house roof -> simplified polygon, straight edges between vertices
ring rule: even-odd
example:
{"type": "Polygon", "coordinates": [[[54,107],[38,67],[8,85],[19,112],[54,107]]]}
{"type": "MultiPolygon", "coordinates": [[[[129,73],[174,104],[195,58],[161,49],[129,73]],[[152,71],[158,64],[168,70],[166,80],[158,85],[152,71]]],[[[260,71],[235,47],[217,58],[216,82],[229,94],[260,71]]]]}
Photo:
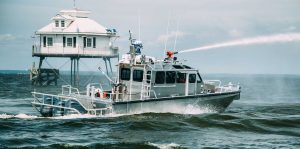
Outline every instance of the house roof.
{"type": "Polygon", "coordinates": [[[71,22],[65,22],[66,27],[62,28],[59,27],[55,27],[54,21],[53,21],[36,32],[36,34],[109,34],[104,26],[100,25],[100,24],[93,20],[88,18],[89,11],[84,11],[75,9],[73,10],[63,10],[59,12],[61,13],[57,15],[52,18],[52,20],[62,20],[62,19],[70,21],[71,22]]]}

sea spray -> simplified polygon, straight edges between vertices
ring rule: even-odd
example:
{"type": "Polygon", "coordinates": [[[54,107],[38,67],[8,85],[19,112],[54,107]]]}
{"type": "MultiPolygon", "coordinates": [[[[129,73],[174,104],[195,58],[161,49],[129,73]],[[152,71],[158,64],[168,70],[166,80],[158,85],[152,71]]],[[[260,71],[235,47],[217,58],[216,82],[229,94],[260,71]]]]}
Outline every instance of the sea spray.
{"type": "Polygon", "coordinates": [[[230,41],[222,43],[219,43],[211,45],[195,48],[183,50],[178,52],[178,53],[182,53],[189,52],[206,50],[218,48],[235,46],[252,45],[258,44],[277,43],[293,42],[300,41],[300,33],[291,33],[287,34],[281,34],[266,36],[261,36],[249,38],[245,38],[243,39],[230,41]]]}

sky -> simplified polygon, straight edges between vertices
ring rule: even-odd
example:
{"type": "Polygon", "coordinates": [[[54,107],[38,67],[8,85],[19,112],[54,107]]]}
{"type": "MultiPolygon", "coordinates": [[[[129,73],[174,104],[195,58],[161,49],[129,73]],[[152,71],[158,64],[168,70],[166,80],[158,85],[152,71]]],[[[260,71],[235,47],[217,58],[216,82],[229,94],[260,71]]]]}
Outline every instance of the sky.
{"type": "MultiPolygon", "coordinates": [[[[178,51],[236,40],[261,36],[269,36],[279,34],[300,34],[300,4],[299,0],[230,0],[223,1],[217,0],[164,0],[160,1],[150,0],[76,0],[76,7],[80,9],[92,11],[90,17],[102,25],[108,28],[116,28],[120,37],[115,43],[120,49],[120,54],[125,54],[128,50],[129,45],[128,36],[128,30],[132,31],[134,36],[143,41],[144,46],[143,53],[161,58],[163,58],[165,46],[170,50],[174,49],[178,51]],[[176,35],[176,45],[174,44],[176,35]]],[[[244,74],[300,74],[300,41],[294,41],[292,42],[279,42],[255,45],[239,46],[235,46],[199,51],[183,53],[177,55],[180,60],[184,60],[187,64],[199,69],[201,73],[221,73],[244,74]]],[[[31,56],[31,49],[33,42],[32,37],[37,30],[50,23],[52,17],[59,13],[60,9],[73,9],[73,0],[0,0],[0,70],[25,70],[30,68],[33,62],[38,62],[38,59],[31,56]]],[[[47,61],[51,66],[44,64],[44,67],[55,67],[64,70],[68,70],[70,66],[69,59],[55,58],[48,58],[47,61]]],[[[99,59],[84,59],[79,70],[92,71],[96,71],[99,64],[103,67],[103,62],[99,59]]]]}

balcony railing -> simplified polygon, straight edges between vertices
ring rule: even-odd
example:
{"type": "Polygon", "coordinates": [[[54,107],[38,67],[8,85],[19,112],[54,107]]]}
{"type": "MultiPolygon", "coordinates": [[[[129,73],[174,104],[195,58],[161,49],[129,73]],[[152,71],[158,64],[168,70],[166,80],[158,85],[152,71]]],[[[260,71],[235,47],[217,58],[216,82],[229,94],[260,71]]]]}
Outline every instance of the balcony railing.
{"type": "Polygon", "coordinates": [[[77,55],[75,56],[90,57],[116,57],[118,54],[118,47],[111,47],[93,48],[84,48],[81,46],[77,46],[76,48],[70,47],[55,46],[47,47],[43,47],[40,45],[33,45],[32,48],[32,55],[35,56],[50,56],[65,57],[72,56],[77,55]]]}

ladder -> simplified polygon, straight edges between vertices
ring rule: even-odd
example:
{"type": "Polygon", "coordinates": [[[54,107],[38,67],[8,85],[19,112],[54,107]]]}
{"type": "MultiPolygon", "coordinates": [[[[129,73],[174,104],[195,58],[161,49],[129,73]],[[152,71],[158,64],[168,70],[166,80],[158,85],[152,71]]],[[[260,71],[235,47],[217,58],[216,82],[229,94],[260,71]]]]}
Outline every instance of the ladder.
{"type": "Polygon", "coordinates": [[[143,72],[144,70],[142,85],[141,93],[141,97],[140,100],[142,100],[146,99],[150,97],[151,83],[151,79],[152,69],[151,71],[147,71],[146,66],[148,65],[144,65],[144,69],[143,72]],[[151,73],[148,73],[149,72],[151,73]]]}

